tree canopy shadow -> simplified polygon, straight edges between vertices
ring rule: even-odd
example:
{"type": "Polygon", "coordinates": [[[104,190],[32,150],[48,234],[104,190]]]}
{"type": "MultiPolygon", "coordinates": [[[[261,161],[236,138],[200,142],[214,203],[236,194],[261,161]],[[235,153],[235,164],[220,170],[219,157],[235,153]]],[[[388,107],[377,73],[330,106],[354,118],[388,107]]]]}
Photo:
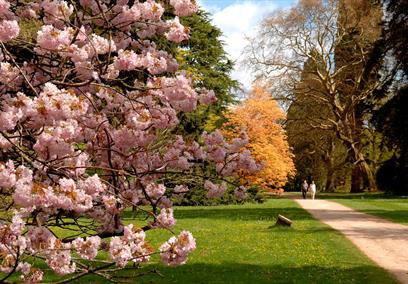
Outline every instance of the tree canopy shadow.
{"type": "MultiPolygon", "coordinates": [[[[328,267],[313,265],[294,266],[274,265],[259,265],[229,262],[217,264],[199,263],[188,263],[185,265],[174,268],[156,264],[149,265],[140,270],[129,270],[121,274],[123,281],[130,283],[189,283],[201,284],[216,283],[221,284],[225,283],[244,284],[251,283],[255,284],[270,283],[368,283],[379,283],[384,284],[393,283],[397,283],[394,279],[380,268],[375,266],[363,265],[348,267],[328,267]]],[[[93,279],[88,279],[86,283],[105,283],[103,280],[97,281],[93,279]]],[[[85,283],[86,278],[83,278],[81,282],[71,282],[74,283],[85,283]]]]}
{"type": "Polygon", "coordinates": [[[245,208],[231,207],[227,208],[223,207],[209,207],[201,209],[200,208],[194,209],[186,208],[176,209],[175,214],[176,219],[193,219],[197,218],[212,219],[243,220],[243,221],[260,220],[275,220],[278,214],[284,215],[289,218],[298,220],[303,219],[311,219],[310,215],[301,208],[291,207],[261,208],[245,208]]]}

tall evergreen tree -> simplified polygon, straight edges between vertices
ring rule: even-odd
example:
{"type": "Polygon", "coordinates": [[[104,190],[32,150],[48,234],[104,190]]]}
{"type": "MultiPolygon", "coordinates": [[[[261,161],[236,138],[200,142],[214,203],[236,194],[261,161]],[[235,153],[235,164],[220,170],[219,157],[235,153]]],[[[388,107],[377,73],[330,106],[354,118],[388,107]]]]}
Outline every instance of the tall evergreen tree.
{"type": "Polygon", "coordinates": [[[391,159],[387,161],[379,171],[377,179],[381,188],[396,193],[406,193],[408,181],[408,115],[406,111],[408,107],[408,54],[406,50],[408,46],[408,0],[386,0],[385,3],[389,21],[384,23],[384,36],[387,49],[391,50],[394,57],[394,72],[398,74],[398,82],[394,82],[395,87],[388,91],[384,91],[384,95],[390,99],[381,107],[374,117],[374,122],[377,128],[387,139],[389,145],[396,148],[396,154],[391,159]]]}
{"type": "Polygon", "coordinates": [[[209,106],[200,106],[194,113],[184,114],[180,117],[182,129],[178,129],[188,134],[195,134],[200,133],[204,130],[212,130],[221,126],[225,120],[223,114],[229,104],[234,103],[234,92],[239,88],[239,83],[231,78],[230,74],[233,69],[233,63],[229,58],[224,48],[224,44],[221,39],[222,33],[220,29],[212,24],[210,20],[210,15],[204,11],[199,11],[198,13],[183,19],[182,23],[187,26],[191,27],[190,39],[182,43],[181,47],[178,51],[180,61],[182,68],[186,70],[194,77],[197,88],[213,90],[218,101],[209,106]]]}
{"type": "Polygon", "coordinates": [[[329,119],[334,119],[334,116],[329,106],[323,102],[316,100],[315,97],[320,95],[318,93],[323,91],[320,84],[316,83],[316,75],[313,70],[316,70],[314,61],[309,59],[305,62],[300,82],[297,85],[293,95],[293,100],[288,109],[286,128],[289,142],[295,156],[294,160],[296,164],[297,174],[297,180],[313,179],[320,189],[327,191],[333,191],[336,185],[344,181],[340,177],[344,172],[346,150],[332,129],[323,129],[318,126],[322,117],[329,119]]]}

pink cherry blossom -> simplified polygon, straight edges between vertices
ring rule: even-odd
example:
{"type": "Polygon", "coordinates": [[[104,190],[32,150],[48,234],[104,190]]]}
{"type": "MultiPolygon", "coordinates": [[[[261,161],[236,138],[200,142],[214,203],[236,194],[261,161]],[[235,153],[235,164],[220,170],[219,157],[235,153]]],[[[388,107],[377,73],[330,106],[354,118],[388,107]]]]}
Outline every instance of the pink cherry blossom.
{"type": "Polygon", "coordinates": [[[179,43],[189,38],[189,30],[180,23],[178,17],[177,17],[172,20],[169,20],[165,23],[167,23],[168,31],[165,35],[168,40],[179,43]]]}
{"type": "Polygon", "coordinates": [[[13,20],[4,20],[0,22],[0,41],[5,42],[7,42],[15,38],[19,35],[20,29],[18,24],[17,21],[13,20]]]}
{"type": "Polygon", "coordinates": [[[166,242],[160,247],[160,255],[162,262],[170,266],[175,266],[185,264],[187,260],[188,254],[195,250],[196,246],[196,242],[191,233],[186,231],[182,231],[177,238],[173,236],[166,242]]]}
{"type": "Polygon", "coordinates": [[[164,185],[162,184],[151,183],[146,186],[146,192],[149,197],[154,200],[156,200],[162,196],[165,193],[166,189],[164,185]]]}
{"type": "MultiPolygon", "coordinates": [[[[218,176],[236,175],[239,170],[254,171],[260,167],[244,148],[248,141],[244,136],[227,141],[220,132],[206,133],[197,141],[174,134],[182,113],[194,111],[198,102],[205,104],[213,103],[217,99],[213,91],[202,89],[197,92],[193,78],[181,69],[172,53],[159,49],[170,41],[175,50],[180,42],[188,39],[189,28],[182,25],[178,17],[186,16],[198,10],[194,0],[148,1],[45,0],[28,2],[0,0],[0,41],[5,43],[0,54],[0,146],[2,153],[0,164],[0,185],[9,209],[0,223],[0,254],[2,258],[0,271],[20,275],[20,281],[37,284],[51,270],[60,275],[71,274],[80,277],[89,273],[101,264],[98,253],[104,249],[114,265],[121,269],[131,262],[138,264],[149,261],[152,254],[159,252],[163,263],[172,266],[185,263],[196,245],[191,233],[184,231],[179,235],[172,237],[159,248],[153,248],[147,241],[147,230],[174,228],[176,222],[172,205],[172,196],[181,196],[189,190],[186,186],[172,185],[168,194],[162,178],[169,171],[187,175],[202,161],[213,165],[218,176]],[[140,228],[133,224],[125,225],[123,217],[130,207],[147,213],[148,219],[136,221],[140,228]],[[36,35],[19,37],[20,25],[32,24],[36,35]],[[49,268],[38,270],[36,258],[40,258],[49,268]],[[8,44],[15,39],[15,44],[8,44]]],[[[210,197],[222,196],[228,187],[215,181],[217,177],[210,177],[214,182],[206,181],[205,186],[210,197]]],[[[238,197],[245,195],[239,187],[235,192],[238,197]]]]}
{"type": "Polygon", "coordinates": [[[245,187],[241,186],[239,187],[238,187],[234,190],[234,194],[235,196],[238,200],[242,200],[246,199],[247,195],[247,191],[245,187]]]}
{"type": "Polygon", "coordinates": [[[212,104],[217,101],[217,99],[215,95],[214,91],[210,90],[211,91],[206,90],[200,93],[199,100],[201,104],[203,104],[207,105],[212,104]]]}
{"type": "Polygon", "coordinates": [[[13,162],[10,159],[6,164],[0,163],[0,187],[7,188],[13,187],[15,185],[16,179],[15,170],[13,162]]]}
{"type": "Polygon", "coordinates": [[[174,7],[175,11],[175,15],[183,17],[184,16],[188,16],[196,12],[197,12],[198,8],[195,0],[170,0],[170,4],[174,7]]]}
{"type": "Polygon", "coordinates": [[[81,258],[85,259],[90,260],[95,258],[98,252],[99,247],[101,243],[101,240],[99,236],[91,236],[93,237],[88,237],[84,240],[83,238],[79,238],[75,239],[72,243],[77,253],[81,258]]]}
{"type": "Polygon", "coordinates": [[[4,13],[7,12],[10,6],[10,3],[8,1],[4,0],[0,0],[0,15],[6,14],[4,13]]]}
{"type": "Polygon", "coordinates": [[[63,23],[63,21],[67,21],[72,13],[74,8],[72,5],[67,5],[69,4],[65,1],[61,0],[45,0],[41,2],[40,7],[44,9],[43,10],[45,15],[44,22],[47,24],[63,23]]]}
{"type": "Polygon", "coordinates": [[[156,221],[152,224],[153,227],[164,228],[171,228],[176,224],[176,220],[174,218],[173,213],[173,209],[171,208],[163,208],[160,210],[160,214],[156,217],[156,221]]]}
{"type": "Polygon", "coordinates": [[[207,196],[210,198],[215,198],[223,196],[227,188],[227,187],[225,183],[219,184],[215,184],[208,180],[206,180],[204,184],[204,187],[207,191],[208,189],[207,196]]]}

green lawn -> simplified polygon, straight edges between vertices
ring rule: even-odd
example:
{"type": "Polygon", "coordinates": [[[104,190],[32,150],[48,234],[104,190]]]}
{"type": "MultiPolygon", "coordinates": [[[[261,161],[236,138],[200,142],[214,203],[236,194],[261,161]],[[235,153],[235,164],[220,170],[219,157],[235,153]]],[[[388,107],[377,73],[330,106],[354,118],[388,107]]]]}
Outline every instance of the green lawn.
{"type": "MultiPolygon", "coordinates": [[[[123,273],[130,277],[129,283],[248,283],[252,284],[265,283],[397,283],[386,272],[374,264],[341,235],[323,224],[313,219],[292,200],[284,199],[272,199],[263,204],[254,204],[208,207],[177,207],[175,213],[178,220],[175,232],[186,229],[193,233],[197,241],[197,250],[193,252],[187,264],[174,268],[166,267],[159,263],[156,254],[152,264],[146,265],[141,269],[133,269],[123,273]],[[295,222],[291,228],[273,227],[278,213],[290,218],[295,222]],[[136,275],[154,270],[159,271],[139,277],[136,275]]],[[[163,231],[148,232],[151,243],[156,246],[168,239],[170,233],[163,231]]],[[[74,283],[106,283],[97,276],[89,276],[74,283]]],[[[57,278],[48,278],[52,283],[57,278]]],[[[132,221],[129,217],[128,222],[132,221]]]]}
{"type": "MultiPolygon", "coordinates": [[[[176,231],[187,229],[193,233],[197,240],[197,249],[191,256],[189,261],[186,265],[174,268],[165,267],[157,262],[146,266],[141,271],[131,271],[127,273],[135,281],[138,273],[147,271],[158,270],[161,276],[154,274],[149,274],[138,279],[137,283],[324,283],[396,283],[389,275],[370,261],[342,236],[314,219],[291,200],[276,199],[260,205],[252,204],[240,206],[195,207],[180,207],[176,209],[176,216],[178,220],[176,231]],[[280,213],[294,220],[293,228],[269,227],[275,223],[275,218],[280,213]]],[[[153,244],[161,243],[169,237],[165,232],[157,233],[150,237],[153,244]]],[[[95,277],[87,281],[100,282],[95,277]]]]}
{"type": "Polygon", "coordinates": [[[392,199],[336,199],[332,200],[340,203],[344,205],[355,209],[362,212],[375,215],[391,221],[403,224],[408,225],[408,199],[400,198],[394,198],[392,199]]]}

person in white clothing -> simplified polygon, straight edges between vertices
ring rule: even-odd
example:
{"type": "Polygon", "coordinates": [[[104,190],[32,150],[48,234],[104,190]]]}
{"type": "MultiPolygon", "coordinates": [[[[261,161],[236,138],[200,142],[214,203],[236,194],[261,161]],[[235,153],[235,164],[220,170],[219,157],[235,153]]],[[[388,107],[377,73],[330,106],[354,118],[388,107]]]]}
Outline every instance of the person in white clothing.
{"type": "Polygon", "coordinates": [[[309,189],[308,190],[311,194],[312,199],[315,199],[316,190],[316,186],[313,180],[309,186],[309,189]]]}

